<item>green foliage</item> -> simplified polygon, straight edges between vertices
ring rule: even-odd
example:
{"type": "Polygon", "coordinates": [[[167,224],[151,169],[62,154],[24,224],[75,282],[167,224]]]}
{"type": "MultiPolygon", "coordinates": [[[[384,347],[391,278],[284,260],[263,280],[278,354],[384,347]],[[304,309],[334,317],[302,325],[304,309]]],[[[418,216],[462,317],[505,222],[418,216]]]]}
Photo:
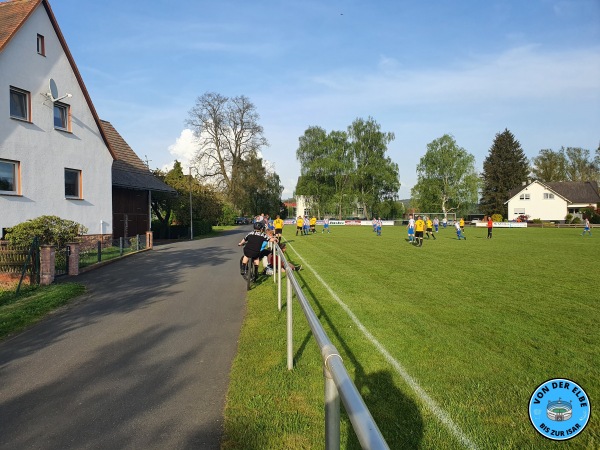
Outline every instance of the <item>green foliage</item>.
{"type": "Polygon", "coordinates": [[[50,245],[54,245],[60,248],[64,247],[66,243],[75,241],[78,236],[87,233],[87,228],[80,224],[70,220],[62,219],[57,216],[40,216],[17,225],[6,230],[6,238],[12,245],[23,246],[29,245],[35,236],[39,237],[41,244],[50,245]]]}
{"type": "Polygon", "coordinates": [[[550,149],[541,149],[538,156],[533,158],[531,171],[533,176],[540,181],[551,182],[558,182],[566,180],[566,159],[564,153],[560,152],[555,152],[550,149]]]}
{"type": "Polygon", "coordinates": [[[594,209],[593,207],[589,207],[582,210],[582,214],[584,218],[588,218],[591,223],[596,224],[600,224],[600,209],[594,209]]]}
{"type": "Polygon", "coordinates": [[[493,144],[483,164],[483,188],[481,202],[482,212],[486,214],[494,212],[502,212],[503,216],[508,216],[507,207],[504,203],[508,200],[510,191],[526,181],[529,173],[529,167],[528,162],[519,142],[509,130],[505,128],[504,132],[496,134],[493,144]]]}
{"type": "Polygon", "coordinates": [[[208,221],[203,220],[199,221],[194,221],[193,226],[193,232],[194,236],[199,236],[209,234],[212,230],[212,224],[208,221]]]}
{"type": "Polygon", "coordinates": [[[539,218],[536,218],[532,220],[532,223],[537,224],[541,224],[542,222],[543,221],[539,218]]]}
{"type": "Polygon", "coordinates": [[[152,195],[152,209],[159,222],[159,226],[152,228],[159,231],[159,236],[164,238],[168,234],[167,229],[174,224],[189,227],[190,219],[207,221],[213,224],[217,224],[223,214],[223,203],[218,193],[208,186],[203,185],[196,177],[184,174],[182,165],[179,161],[175,161],[173,168],[166,173],[159,171],[154,172],[155,176],[159,177],[167,184],[177,190],[178,195],[174,196],[167,194],[157,193],[152,195]],[[190,218],[190,200],[192,205],[190,218]]]}
{"type": "Polygon", "coordinates": [[[394,138],[393,133],[381,131],[380,125],[370,116],[367,120],[358,118],[348,127],[347,131],[332,131],[328,133],[320,127],[309,127],[299,139],[299,146],[296,155],[301,167],[301,174],[296,187],[296,194],[309,197],[311,211],[320,217],[334,212],[340,219],[348,209],[352,212],[358,202],[364,209],[363,215],[372,215],[383,202],[396,199],[397,192],[400,187],[398,165],[385,155],[388,145],[394,138]]]}
{"type": "Polygon", "coordinates": [[[497,214],[492,214],[492,221],[495,222],[502,222],[503,220],[503,216],[501,214],[495,213],[497,214]]]}
{"type": "Polygon", "coordinates": [[[217,222],[217,225],[232,225],[234,220],[238,215],[232,204],[224,201],[222,209],[221,214],[217,222]]]}
{"type": "Polygon", "coordinates": [[[532,174],[541,181],[551,182],[556,181],[577,181],[581,182],[592,181],[600,181],[600,150],[596,150],[596,156],[593,160],[590,150],[577,147],[561,147],[560,151],[554,151],[550,149],[546,149],[540,150],[539,156],[532,158],[532,174]]]}
{"type": "Polygon", "coordinates": [[[580,224],[582,221],[580,217],[574,217],[571,222],[573,224],[580,224]]]}
{"type": "Polygon", "coordinates": [[[422,211],[463,212],[477,204],[477,195],[480,182],[475,169],[475,158],[463,148],[458,146],[451,135],[446,134],[428,144],[426,153],[420,160],[417,170],[418,181],[411,191],[412,201],[422,211]]]}

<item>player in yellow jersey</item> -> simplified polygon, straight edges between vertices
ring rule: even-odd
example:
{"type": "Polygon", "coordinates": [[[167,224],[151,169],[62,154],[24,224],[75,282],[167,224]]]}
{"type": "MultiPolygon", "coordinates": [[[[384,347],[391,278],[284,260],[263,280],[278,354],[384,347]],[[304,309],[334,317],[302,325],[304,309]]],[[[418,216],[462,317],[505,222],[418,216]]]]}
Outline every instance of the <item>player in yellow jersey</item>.
{"type": "Polygon", "coordinates": [[[279,240],[281,240],[282,230],[284,225],[284,221],[281,219],[279,215],[277,215],[275,221],[274,219],[273,224],[275,231],[275,237],[279,240]]]}
{"type": "Polygon", "coordinates": [[[436,239],[436,238],[433,232],[433,223],[429,217],[426,217],[426,233],[428,240],[430,237],[430,233],[434,240],[436,239]]]}
{"type": "Polygon", "coordinates": [[[310,231],[312,234],[316,233],[316,228],[315,228],[317,220],[315,216],[312,216],[309,221],[310,231]]]}
{"type": "Polygon", "coordinates": [[[302,217],[303,216],[298,216],[296,223],[297,228],[296,229],[296,237],[298,234],[299,231],[301,235],[303,234],[303,230],[304,220],[302,217]]]}
{"type": "Polygon", "coordinates": [[[422,246],[423,240],[423,235],[425,227],[425,223],[422,218],[422,216],[418,216],[418,218],[415,222],[415,241],[417,246],[422,246]]]}

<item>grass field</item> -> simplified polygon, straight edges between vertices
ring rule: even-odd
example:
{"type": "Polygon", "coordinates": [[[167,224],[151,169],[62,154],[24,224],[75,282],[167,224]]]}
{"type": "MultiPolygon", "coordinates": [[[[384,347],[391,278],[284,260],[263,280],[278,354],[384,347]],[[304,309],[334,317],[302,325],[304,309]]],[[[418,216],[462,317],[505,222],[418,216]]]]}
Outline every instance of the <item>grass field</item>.
{"type": "MultiPolygon", "coordinates": [[[[458,241],[452,229],[440,230],[435,241],[426,239],[421,249],[407,244],[405,227],[384,227],[382,236],[376,237],[370,227],[333,227],[330,235],[295,236],[291,226],[284,229],[290,261],[305,266],[296,275],[326,331],[341,354],[348,369],[391,449],[449,449],[474,447],[482,449],[600,448],[600,424],[594,411],[586,429],[571,441],[555,442],[544,439],[530,425],[527,403],[536,387],[550,378],[569,378],[583,387],[589,396],[592,411],[600,400],[600,321],[598,283],[600,279],[600,234],[583,238],[579,229],[495,229],[493,240],[485,239],[487,229],[467,228],[467,241],[458,241]],[[386,359],[341,306],[342,301],[393,359],[386,359]]],[[[278,312],[275,285],[267,279],[249,293],[247,315],[232,373],[226,413],[224,449],[323,448],[323,383],[320,355],[298,304],[293,304],[295,371],[286,371],[285,329],[286,311],[278,312]]],[[[342,424],[342,448],[360,448],[347,419],[342,424]]]]}

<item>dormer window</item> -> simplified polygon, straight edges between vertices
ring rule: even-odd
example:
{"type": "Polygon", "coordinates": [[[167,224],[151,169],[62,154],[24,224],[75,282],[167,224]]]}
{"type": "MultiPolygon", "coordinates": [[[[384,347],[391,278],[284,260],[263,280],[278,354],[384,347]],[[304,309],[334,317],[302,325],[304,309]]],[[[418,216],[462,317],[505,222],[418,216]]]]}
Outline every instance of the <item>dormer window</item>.
{"type": "Polygon", "coordinates": [[[45,56],[45,47],[44,36],[39,34],[37,34],[37,53],[42,56],[45,56]]]}

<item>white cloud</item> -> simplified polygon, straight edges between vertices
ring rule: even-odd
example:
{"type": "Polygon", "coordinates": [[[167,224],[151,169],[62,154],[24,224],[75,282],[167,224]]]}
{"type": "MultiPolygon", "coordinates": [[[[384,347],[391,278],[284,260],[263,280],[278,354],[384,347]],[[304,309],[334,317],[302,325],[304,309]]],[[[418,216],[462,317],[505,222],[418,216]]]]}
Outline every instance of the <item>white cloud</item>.
{"type": "MultiPolygon", "coordinates": [[[[182,164],[183,169],[189,167],[192,160],[197,150],[197,146],[196,139],[192,130],[187,128],[182,130],[180,135],[176,140],[174,144],[169,145],[168,150],[171,155],[182,164]]],[[[166,165],[162,170],[168,170],[173,167],[173,161],[166,165]]]]}

